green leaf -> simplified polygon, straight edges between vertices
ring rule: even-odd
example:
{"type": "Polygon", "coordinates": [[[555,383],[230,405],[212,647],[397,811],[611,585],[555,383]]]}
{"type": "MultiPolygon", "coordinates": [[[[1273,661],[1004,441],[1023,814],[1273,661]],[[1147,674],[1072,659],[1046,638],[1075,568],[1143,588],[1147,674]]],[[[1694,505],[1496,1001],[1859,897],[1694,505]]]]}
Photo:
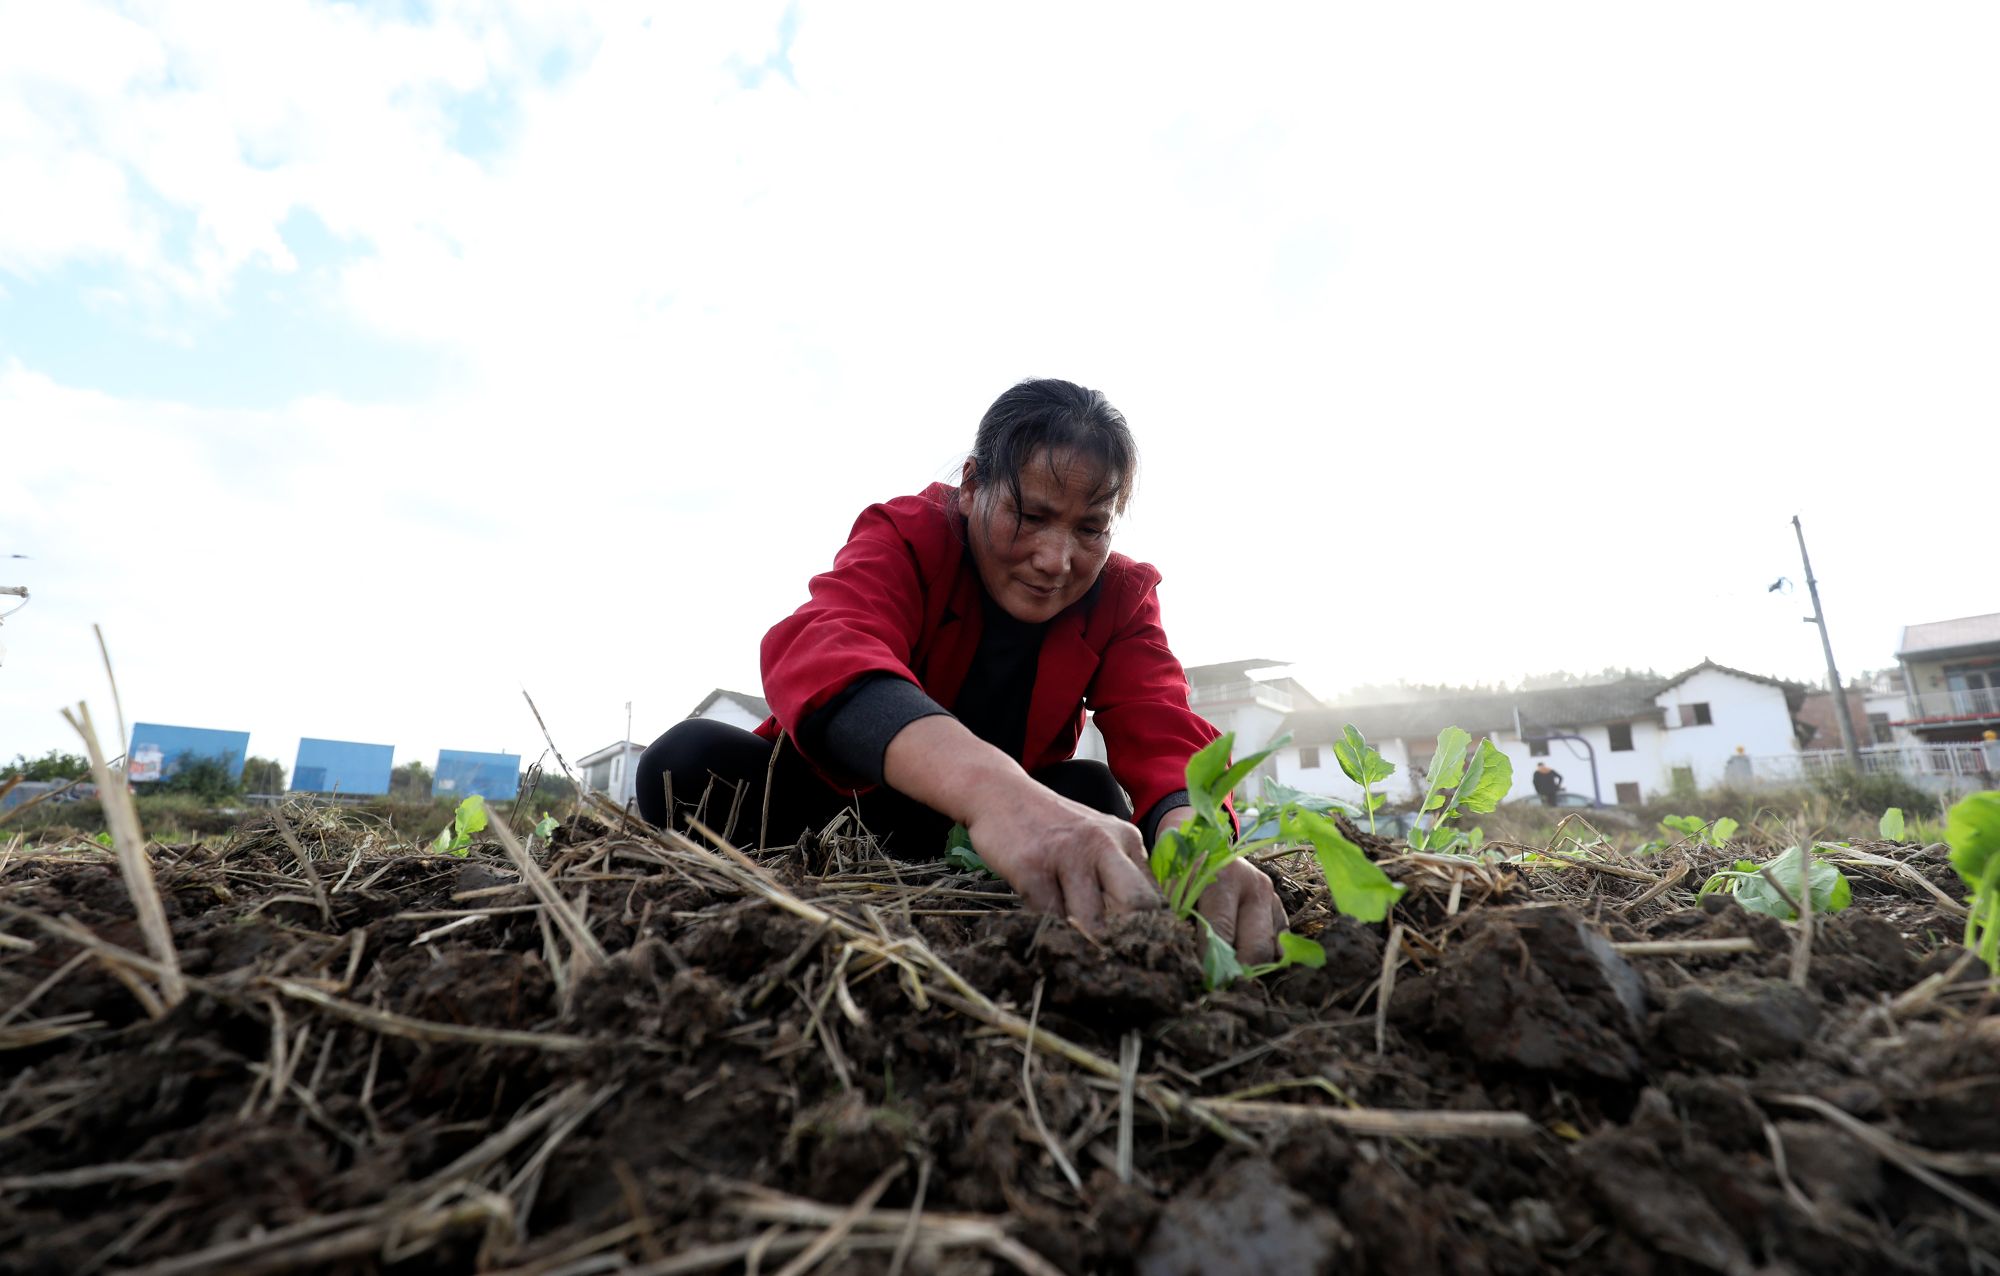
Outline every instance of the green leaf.
{"type": "MultiPolygon", "coordinates": [[[[1763,913],[1794,921],[1797,914],[1753,863],[1736,878],[1733,887],[1737,900],[1746,910],[1763,913]]],[[[1851,904],[1851,884],[1833,865],[1814,855],[1809,864],[1813,910],[1817,913],[1837,912],[1851,904]]],[[[1794,846],[1764,865],[1773,877],[1796,897],[1800,878],[1802,849],[1794,846]]]]}
{"type": "Polygon", "coordinates": [[[1324,948],[1318,942],[1284,930],[1278,936],[1280,960],[1246,967],[1244,971],[1246,977],[1255,978],[1294,965],[1302,965],[1314,968],[1323,968],[1326,960],[1324,948]]]}
{"type": "Polygon", "coordinates": [[[1902,810],[1896,807],[1890,807],[1884,811],[1879,822],[1879,832],[1882,839],[1894,842],[1904,841],[1905,822],[1902,810]]]}
{"type": "Polygon", "coordinates": [[[1688,837],[1699,838],[1706,826],[1704,821],[1694,816],[1667,815],[1658,821],[1663,829],[1682,834],[1688,837]]]}
{"type": "MultiPolygon", "coordinates": [[[[1307,792],[1286,786],[1267,776],[1263,780],[1264,802],[1276,806],[1295,805],[1302,809],[1324,814],[1330,811],[1339,811],[1352,814],[1355,810],[1351,805],[1335,798],[1307,792]]],[[[1269,818],[1268,812],[1264,818],[1269,818]]]]}
{"type": "Polygon", "coordinates": [[[455,843],[460,838],[469,839],[470,835],[482,831],[487,827],[488,819],[483,796],[475,794],[461,800],[455,812],[454,824],[458,837],[454,839],[455,843]]]}
{"type": "Polygon", "coordinates": [[[1246,974],[1231,944],[1221,938],[1206,919],[1197,914],[1196,918],[1206,936],[1201,964],[1204,991],[1212,991],[1227,987],[1246,974]]]}
{"type": "Polygon", "coordinates": [[[449,853],[452,847],[453,829],[450,825],[441,830],[431,845],[432,852],[440,854],[449,853]]]}
{"type": "Polygon", "coordinates": [[[1380,868],[1340,833],[1334,822],[1311,812],[1288,811],[1283,822],[1286,836],[1312,843],[1337,910],[1364,922],[1381,921],[1406,888],[1390,881],[1380,868]]]}
{"type": "Polygon", "coordinates": [[[1739,822],[1732,818],[1724,817],[1714,822],[1707,835],[1711,845],[1719,848],[1724,846],[1739,828],[1739,822]]]}
{"type": "Polygon", "coordinates": [[[1378,751],[1367,745],[1361,732],[1351,723],[1344,728],[1343,738],[1332,745],[1336,759],[1344,774],[1358,785],[1365,789],[1395,774],[1395,765],[1387,762],[1378,751]]]}
{"type": "Polygon", "coordinates": [[[954,825],[947,837],[946,850],[941,858],[944,863],[963,871],[974,871],[983,873],[989,877],[997,877],[974,849],[966,827],[961,823],[954,825]]]}
{"type": "Polygon", "coordinates": [[[103,846],[113,846],[113,835],[108,831],[101,831],[94,835],[93,840],[103,846]]]}
{"type": "Polygon", "coordinates": [[[1191,804],[1198,817],[1219,823],[1225,822],[1213,790],[1216,783],[1229,769],[1229,757],[1234,741],[1234,733],[1225,733],[1190,757],[1185,767],[1185,778],[1191,804]]]}
{"type": "Polygon", "coordinates": [[[550,839],[561,823],[552,815],[545,815],[533,828],[534,834],[546,840],[550,839]]]}
{"type": "Polygon", "coordinates": [[[1512,762],[1488,740],[1482,740],[1472,763],[1458,789],[1455,806],[1476,813],[1492,812],[1506,796],[1512,785],[1512,762]]]}
{"type": "Polygon", "coordinates": [[[1986,877],[1989,863],[2000,850],[2000,792],[1990,791],[1973,794],[1954,805],[1948,813],[1944,840],[1951,849],[1950,861],[1968,886],[1977,888],[1986,877]]]}

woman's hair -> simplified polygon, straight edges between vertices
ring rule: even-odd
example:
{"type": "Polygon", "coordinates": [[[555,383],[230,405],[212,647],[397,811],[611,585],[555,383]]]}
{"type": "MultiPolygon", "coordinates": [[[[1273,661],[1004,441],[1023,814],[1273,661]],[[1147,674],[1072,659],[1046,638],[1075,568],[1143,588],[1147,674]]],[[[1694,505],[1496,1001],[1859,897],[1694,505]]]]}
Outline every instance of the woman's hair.
{"type": "Polygon", "coordinates": [[[1096,470],[1097,485],[1088,498],[1093,501],[1109,497],[1115,513],[1122,513],[1137,480],[1138,451],[1125,417],[1098,391],[1059,379],[1025,379],[1004,392],[981,418],[971,455],[974,481],[983,488],[1005,486],[1018,505],[1021,498],[1020,473],[1041,449],[1053,473],[1058,458],[1067,452],[1096,470]]]}

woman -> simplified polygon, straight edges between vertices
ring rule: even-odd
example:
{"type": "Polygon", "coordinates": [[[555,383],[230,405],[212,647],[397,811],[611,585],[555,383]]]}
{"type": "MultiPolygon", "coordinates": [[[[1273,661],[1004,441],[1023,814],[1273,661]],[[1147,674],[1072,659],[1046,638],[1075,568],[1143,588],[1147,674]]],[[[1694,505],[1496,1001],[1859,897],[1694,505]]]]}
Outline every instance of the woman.
{"type": "MultiPolygon", "coordinates": [[[[681,722],[651,745],[640,761],[638,803],[646,820],[666,824],[668,775],[677,811],[691,810],[708,795],[711,825],[723,824],[729,810],[787,840],[855,806],[864,826],[904,857],[936,857],[953,822],[963,823],[983,860],[1032,906],[1096,928],[1103,918],[1162,905],[1146,856],[1157,830],[1188,818],[1184,763],[1218,733],[1187,706],[1188,685],[1160,627],[1156,569],[1110,552],[1113,520],[1124,510],[1136,477],[1137,451],[1125,419],[1100,393],[1060,380],[1026,380],[1004,393],[983,417],[957,489],[942,485],[865,509],[830,571],[813,578],[810,600],[768,632],[762,644],[763,681],[774,715],[754,733],[699,718],[681,722]],[[1088,707],[1105,738],[1111,765],[1071,758],[1088,707]]],[[[1204,895],[1199,909],[1247,963],[1273,959],[1285,916],[1265,875],[1238,861],[1204,895]]]]}

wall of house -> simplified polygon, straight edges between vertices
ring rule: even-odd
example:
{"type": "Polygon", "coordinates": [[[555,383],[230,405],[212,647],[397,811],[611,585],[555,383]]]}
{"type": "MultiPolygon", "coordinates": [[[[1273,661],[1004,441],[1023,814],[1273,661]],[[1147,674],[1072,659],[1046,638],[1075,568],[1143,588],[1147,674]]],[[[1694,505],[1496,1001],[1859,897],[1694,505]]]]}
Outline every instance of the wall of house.
{"type": "MultiPolygon", "coordinates": [[[[1361,795],[1359,786],[1349,780],[1340,769],[1329,742],[1296,742],[1275,754],[1271,761],[1275,779],[1280,783],[1302,791],[1358,803],[1361,795]],[[1307,767],[1301,765],[1302,748],[1317,747],[1317,766],[1307,767]]],[[[1369,741],[1398,771],[1376,789],[1398,800],[1409,797],[1409,750],[1406,742],[1398,738],[1385,741],[1369,741]]]]}
{"type": "Polygon", "coordinates": [[[1532,775],[1537,764],[1545,761],[1562,776],[1563,791],[1589,796],[1592,792],[1591,752],[1596,753],[1597,793],[1604,805],[1616,805],[1618,783],[1638,783],[1642,800],[1649,800],[1666,791],[1670,779],[1661,764],[1661,752],[1666,733],[1658,723],[1646,719],[1631,723],[1632,750],[1612,752],[1609,724],[1563,728],[1566,735],[1582,736],[1582,740],[1549,740],[1547,757],[1532,757],[1529,744],[1510,731],[1494,735],[1493,742],[1513,766],[1513,783],[1507,800],[1531,798],[1534,794],[1532,775]]]}
{"type": "MultiPolygon", "coordinates": [[[[1698,788],[1721,785],[1727,761],[1739,748],[1750,757],[1795,756],[1798,750],[1790,712],[1782,688],[1754,682],[1718,670],[1704,669],[1655,699],[1667,711],[1657,775],[1647,787],[1669,792],[1673,768],[1691,767],[1698,788]],[[1697,725],[1683,707],[1705,702],[1710,706],[1711,725],[1697,725]]],[[[1829,747],[1839,748],[1839,737],[1835,730],[1829,747]]]]}
{"type": "Polygon", "coordinates": [[[705,710],[697,716],[704,719],[723,722],[744,730],[754,730],[764,720],[725,695],[720,696],[705,710]]]}

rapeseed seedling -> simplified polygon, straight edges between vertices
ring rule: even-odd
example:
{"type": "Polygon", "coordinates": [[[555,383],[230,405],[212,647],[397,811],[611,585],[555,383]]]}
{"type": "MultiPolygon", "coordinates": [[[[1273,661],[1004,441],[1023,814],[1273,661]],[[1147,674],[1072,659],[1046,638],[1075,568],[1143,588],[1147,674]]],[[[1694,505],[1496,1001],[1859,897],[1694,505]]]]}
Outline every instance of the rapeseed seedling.
{"type": "Polygon", "coordinates": [[[1989,791],[1973,794],[1953,806],[1947,814],[1945,840],[1950,849],[1950,861],[1971,892],[1964,945],[1975,952],[1991,971],[2000,967],[2000,792],[1989,791]]]}
{"type": "Polygon", "coordinates": [[[1679,833],[1698,842],[1717,848],[1724,846],[1740,827],[1739,821],[1727,816],[1710,823],[1696,816],[1668,815],[1659,822],[1663,830],[1679,833]]]}
{"type": "Polygon", "coordinates": [[[473,835],[487,828],[488,820],[483,797],[475,794],[461,800],[455,811],[452,823],[440,832],[430,848],[433,852],[450,854],[462,857],[466,855],[473,835]]]}
{"type": "Polygon", "coordinates": [[[1411,851],[1443,852],[1452,850],[1466,834],[1445,824],[1464,812],[1484,813],[1493,811],[1512,787],[1512,763],[1488,740],[1483,740],[1468,758],[1469,734],[1458,727],[1448,727],[1441,731],[1426,777],[1426,790],[1418,812],[1437,812],[1427,829],[1420,825],[1411,829],[1407,839],[1411,851]]]}
{"type": "Polygon", "coordinates": [[[1705,882],[1697,898],[1719,891],[1731,893],[1745,909],[1795,921],[1798,913],[1769,879],[1773,879],[1796,898],[1803,872],[1810,872],[1812,912],[1823,913],[1839,911],[1851,905],[1851,886],[1846,876],[1831,864],[1813,854],[1808,869],[1802,858],[1806,853],[1796,845],[1761,866],[1749,860],[1737,860],[1733,869],[1718,871],[1705,882]],[[1770,870],[1767,878],[1761,869],[1770,870]]]}

